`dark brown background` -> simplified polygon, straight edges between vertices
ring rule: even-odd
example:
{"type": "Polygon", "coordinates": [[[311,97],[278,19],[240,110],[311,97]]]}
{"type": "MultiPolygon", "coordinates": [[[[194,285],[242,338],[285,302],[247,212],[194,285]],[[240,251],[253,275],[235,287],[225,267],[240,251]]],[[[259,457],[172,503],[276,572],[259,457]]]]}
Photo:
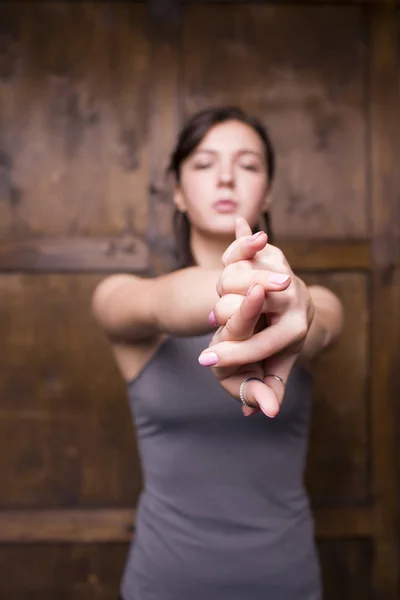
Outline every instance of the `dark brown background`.
{"type": "Polygon", "coordinates": [[[125,270],[151,275],[171,265],[171,205],[163,172],[181,122],[195,110],[215,103],[236,103],[260,116],[269,127],[278,151],[278,178],[274,189],[273,222],[278,242],[293,265],[308,281],[325,283],[342,297],[346,312],[346,330],[338,347],[315,364],[316,399],[307,480],[314,504],[327,600],[398,599],[398,479],[396,434],[400,391],[400,261],[399,257],[400,57],[400,14],[394,2],[269,3],[245,2],[131,3],[2,2],[0,6],[0,330],[2,349],[0,370],[0,597],[9,600],[115,600],[141,484],[136,446],[124,390],[106,342],[90,316],[90,297],[94,286],[106,272],[125,270]]]}

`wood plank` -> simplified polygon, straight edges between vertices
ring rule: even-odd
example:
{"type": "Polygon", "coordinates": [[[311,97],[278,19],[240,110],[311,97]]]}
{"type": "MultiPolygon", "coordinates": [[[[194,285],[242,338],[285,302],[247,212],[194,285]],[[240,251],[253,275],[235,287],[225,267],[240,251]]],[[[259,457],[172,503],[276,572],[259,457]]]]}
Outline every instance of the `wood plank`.
{"type": "Polygon", "coordinates": [[[0,328],[3,352],[0,364],[0,508],[51,507],[111,505],[115,507],[134,504],[141,489],[141,473],[134,431],[124,383],[113,360],[107,338],[95,323],[90,310],[91,295],[101,276],[92,275],[9,275],[0,275],[0,328]]]}
{"type": "Polygon", "coordinates": [[[133,2],[33,2],[1,2],[0,7],[2,43],[0,90],[1,167],[0,172],[0,236],[18,240],[37,235],[61,236],[118,235],[124,232],[145,236],[148,225],[148,183],[149,67],[150,45],[146,28],[146,6],[133,2]]]}
{"type": "Polygon", "coordinates": [[[371,269],[370,250],[368,243],[364,241],[324,241],[278,240],[277,244],[283,251],[290,265],[296,271],[342,271],[346,270],[365,271],[371,269]]]}
{"type": "MultiPolygon", "coordinates": [[[[126,236],[93,238],[36,238],[19,241],[0,242],[0,271],[7,272],[45,273],[58,272],[63,273],[74,272],[125,272],[141,274],[151,273],[151,259],[149,247],[144,239],[128,234],[126,236]]],[[[366,241],[326,241],[278,240],[277,245],[281,248],[294,271],[366,271],[371,268],[370,247],[366,241]]],[[[168,223],[171,217],[165,218],[164,225],[165,231],[160,233],[159,242],[153,246],[155,252],[168,253],[167,243],[172,241],[168,223]]]]}
{"type": "Polygon", "coordinates": [[[146,274],[149,270],[150,263],[148,246],[144,240],[137,236],[130,234],[118,237],[85,238],[53,238],[27,239],[20,241],[0,242],[0,271],[7,272],[47,273],[52,272],[66,273],[71,272],[111,272],[122,271],[146,274]]]}
{"type": "MultiPolygon", "coordinates": [[[[127,542],[131,540],[134,529],[135,509],[131,508],[108,509],[104,508],[85,509],[19,510],[0,511],[0,543],[21,543],[21,544],[62,542],[77,543],[94,543],[127,542]]],[[[316,512],[316,526],[317,536],[322,539],[327,539],[359,537],[371,537],[374,533],[374,523],[372,509],[365,507],[353,508],[329,509],[316,512]]]]}
{"type": "Polygon", "coordinates": [[[370,284],[369,277],[360,273],[325,273],[316,275],[307,275],[304,279],[308,285],[315,284],[323,285],[335,292],[343,303],[345,320],[343,333],[334,348],[318,357],[313,363],[311,369],[314,380],[314,397],[306,475],[306,483],[311,496],[313,508],[361,505],[367,503],[370,498],[369,462],[370,458],[369,415],[367,400],[369,377],[369,330],[370,324],[369,290],[370,284]]]}
{"type": "Polygon", "coordinates": [[[361,6],[338,6],[333,3],[317,6],[299,3],[283,6],[265,4],[190,4],[184,6],[182,90],[185,117],[200,109],[211,106],[235,104],[258,116],[269,130],[277,153],[277,174],[272,186],[271,197],[272,226],[277,239],[360,239],[368,236],[366,157],[366,104],[365,71],[367,59],[366,24],[361,6]]]}
{"type": "Polygon", "coordinates": [[[27,545],[9,544],[0,546],[0,599],[9,600],[117,600],[119,587],[128,550],[127,543],[90,544],[40,543],[27,545]],[[23,572],[20,571],[23,564],[23,572]]]}
{"type": "Polygon", "coordinates": [[[372,308],[371,404],[373,493],[376,500],[375,509],[376,527],[375,554],[373,580],[376,597],[392,600],[399,597],[399,559],[398,534],[399,519],[397,478],[398,468],[396,441],[396,410],[400,385],[399,353],[400,349],[400,270],[396,269],[400,253],[400,178],[398,164],[400,153],[400,89],[399,80],[400,58],[399,48],[400,32],[400,16],[393,6],[375,7],[370,11],[371,43],[370,79],[371,93],[371,206],[373,243],[372,308]]]}
{"type": "Polygon", "coordinates": [[[367,600],[371,600],[371,576],[373,560],[372,544],[370,540],[362,539],[351,539],[347,540],[319,540],[318,547],[322,569],[323,585],[323,600],[367,600]]]}
{"type": "Polygon", "coordinates": [[[152,94],[148,101],[152,117],[149,134],[150,172],[149,221],[148,238],[151,249],[153,272],[159,274],[170,270],[174,264],[174,244],[172,227],[174,207],[171,201],[172,181],[167,175],[167,168],[175,145],[180,123],[179,104],[179,77],[180,59],[179,48],[180,26],[180,3],[176,0],[148,0],[148,12],[151,49],[152,94]]]}
{"type": "Polygon", "coordinates": [[[373,537],[374,533],[374,515],[372,507],[342,507],[344,508],[326,509],[320,509],[315,511],[316,532],[316,536],[321,539],[339,539],[356,537],[359,538],[366,538],[373,537]]]}
{"type": "Polygon", "coordinates": [[[71,509],[4,511],[0,511],[0,543],[33,543],[68,542],[91,543],[126,542],[131,539],[135,514],[134,509],[105,509],[91,508],[89,509],[71,509]]]}
{"type": "MultiPolygon", "coordinates": [[[[37,544],[8,544],[0,547],[0,598],[7,600],[117,600],[118,590],[128,550],[127,543],[109,543],[64,544],[60,543],[37,544]]],[[[371,546],[368,539],[338,540],[319,540],[318,549],[321,557],[325,600],[369,600],[372,557],[371,546]]]]}

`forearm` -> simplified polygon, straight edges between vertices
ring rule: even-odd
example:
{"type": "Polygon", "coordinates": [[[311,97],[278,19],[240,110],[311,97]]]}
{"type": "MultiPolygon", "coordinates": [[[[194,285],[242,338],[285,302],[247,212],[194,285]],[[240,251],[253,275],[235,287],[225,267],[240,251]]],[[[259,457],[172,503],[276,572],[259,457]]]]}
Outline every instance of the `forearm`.
{"type": "Polygon", "coordinates": [[[96,289],[92,301],[93,312],[98,322],[111,338],[125,342],[149,338],[159,335],[200,335],[212,330],[207,318],[217,298],[216,285],[220,271],[202,269],[198,267],[192,267],[153,279],[144,279],[130,275],[114,275],[103,280],[96,289]]]}
{"type": "Polygon", "coordinates": [[[204,269],[197,267],[190,267],[159,278],[154,281],[154,288],[151,300],[152,311],[158,332],[174,335],[201,335],[212,331],[213,327],[209,324],[208,315],[212,310],[218,297],[216,289],[217,281],[221,271],[219,270],[204,269]]]}
{"type": "Polygon", "coordinates": [[[340,301],[335,294],[326,288],[319,286],[310,286],[309,290],[314,306],[314,316],[299,357],[300,362],[308,363],[325,350],[332,346],[338,338],[343,328],[343,310],[340,301]]]}

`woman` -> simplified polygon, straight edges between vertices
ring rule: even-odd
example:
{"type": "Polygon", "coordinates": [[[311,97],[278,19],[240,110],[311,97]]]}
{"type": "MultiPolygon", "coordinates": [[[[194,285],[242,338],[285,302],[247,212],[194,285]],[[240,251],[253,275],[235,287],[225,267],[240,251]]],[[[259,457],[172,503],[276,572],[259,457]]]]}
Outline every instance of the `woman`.
{"type": "Polygon", "coordinates": [[[302,365],[333,343],[341,330],[342,314],[340,302],[327,288],[308,287],[294,275],[281,252],[269,244],[266,232],[257,232],[262,215],[268,208],[268,194],[274,174],[274,155],[267,133],[255,119],[235,107],[206,110],[194,116],[182,131],[170,164],[176,180],[174,196],[184,267],[169,274],[149,280],[126,274],[107,277],[94,292],[93,311],[110,340],[115,358],[125,380],[136,425],[145,485],[138,505],[134,540],[125,570],[121,591],[123,600],[319,600],[320,580],[308,500],[303,484],[310,404],[310,377],[302,365]]]}

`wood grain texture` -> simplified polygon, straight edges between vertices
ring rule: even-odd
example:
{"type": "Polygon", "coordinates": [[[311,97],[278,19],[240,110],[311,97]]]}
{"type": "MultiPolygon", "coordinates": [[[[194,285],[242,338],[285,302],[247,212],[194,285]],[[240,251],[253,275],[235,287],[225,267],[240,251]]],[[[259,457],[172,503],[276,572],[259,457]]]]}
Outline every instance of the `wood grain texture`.
{"type": "Polygon", "coordinates": [[[76,545],[54,544],[48,546],[34,545],[27,547],[9,545],[0,547],[0,597],[9,600],[117,600],[119,586],[127,551],[127,544],[119,544],[98,545],[76,545]]]}
{"type": "Polygon", "coordinates": [[[372,344],[371,383],[372,463],[373,486],[377,527],[377,536],[375,541],[374,590],[377,597],[387,600],[398,598],[400,593],[399,574],[399,500],[396,474],[399,470],[398,447],[395,436],[400,378],[399,360],[400,340],[400,270],[396,268],[400,254],[400,179],[398,167],[398,158],[400,153],[400,16],[393,6],[388,5],[372,9],[370,15],[371,39],[371,64],[370,75],[371,97],[371,180],[372,252],[374,264],[372,279],[372,344]]]}
{"type": "Polygon", "coordinates": [[[353,600],[357,598],[365,600],[372,600],[371,591],[371,572],[373,561],[373,549],[370,541],[353,539],[355,540],[326,540],[320,541],[318,545],[322,568],[323,580],[324,600],[353,600]]]}
{"type": "Polygon", "coordinates": [[[2,334],[3,355],[0,368],[0,438],[1,442],[0,467],[2,482],[0,489],[0,507],[125,505],[134,503],[141,488],[141,476],[133,429],[124,386],[114,364],[108,344],[90,315],[90,297],[99,277],[86,275],[42,276],[3,275],[0,279],[0,330],[2,334]]]}
{"type": "Polygon", "coordinates": [[[45,509],[16,510],[0,512],[0,543],[19,543],[24,544],[47,543],[102,543],[131,542],[134,527],[135,509],[113,508],[57,509],[45,509]]]}
{"type": "Polygon", "coordinates": [[[0,83],[0,236],[10,239],[23,239],[30,235],[99,235],[127,233],[145,234],[147,230],[148,208],[147,202],[149,157],[148,152],[149,47],[145,5],[122,2],[113,4],[88,2],[80,3],[61,2],[53,3],[5,2],[0,4],[0,18],[4,50],[0,83]]]}
{"type": "Polygon", "coordinates": [[[62,272],[127,272],[142,274],[148,273],[151,265],[149,247],[140,237],[130,234],[117,237],[50,238],[50,237],[27,239],[21,241],[7,242],[0,243],[0,272],[27,272],[31,273],[62,272]]]}
{"type": "Polygon", "coordinates": [[[173,267],[174,261],[173,217],[174,209],[172,198],[173,194],[174,180],[168,170],[171,155],[175,147],[180,127],[179,86],[179,76],[181,59],[180,52],[180,5],[173,0],[149,0],[148,5],[152,51],[151,56],[152,92],[150,103],[152,117],[151,122],[149,143],[151,160],[150,167],[149,209],[150,213],[148,238],[151,249],[152,268],[155,274],[167,272],[173,267]]]}
{"type": "Polygon", "coordinates": [[[304,239],[351,239],[366,236],[367,230],[365,127],[366,93],[364,83],[366,60],[365,24],[362,9],[354,6],[284,6],[251,4],[203,6],[191,3],[185,10],[183,48],[183,73],[182,78],[185,116],[209,105],[237,104],[260,117],[270,130],[278,156],[278,175],[272,191],[272,208],[273,224],[279,238],[304,239]]]}
{"type": "MultiPolygon", "coordinates": [[[[135,518],[135,509],[123,508],[115,508],[59,509],[33,509],[0,511],[0,544],[9,543],[31,544],[40,543],[95,543],[126,542],[131,541],[134,534],[135,518]]],[[[320,509],[315,512],[316,526],[316,534],[319,539],[364,538],[371,538],[374,534],[374,516],[372,508],[344,508],[335,509],[320,509]]]]}
{"type": "Polygon", "coordinates": [[[312,495],[326,600],[393,600],[398,597],[398,505],[400,419],[395,415],[399,404],[400,307],[399,114],[400,18],[394,1],[336,2],[182,2],[178,11],[175,0],[151,0],[147,3],[2,2],[0,8],[0,326],[3,348],[0,375],[0,597],[9,600],[116,600],[142,482],[135,438],[124,387],[106,341],[90,317],[90,295],[102,272],[127,271],[146,274],[167,269],[173,247],[171,222],[172,206],[165,169],[181,120],[199,108],[221,102],[241,104],[267,123],[277,149],[279,174],[273,190],[273,223],[278,239],[292,266],[311,282],[325,283],[343,298],[346,315],[345,335],[339,345],[315,364],[316,393],[307,480],[312,495]]]}
{"type": "Polygon", "coordinates": [[[369,457],[370,449],[367,398],[369,371],[369,339],[370,316],[368,295],[369,285],[367,277],[361,274],[340,274],[324,275],[305,276],[306,283],[324,285],[335,292],[343,303],[345,318],[344,331],[336,347],[324,354],[314,363],[312,371],[315,379],[315,399],[314,403],[307,477],[307,482],[314,506],[352,506],[369,501],[370,495],[369,457]]]}
{"type": "MultiPolygon", "coordinates": [[[[118,596],[119,580],[122,574],[128,548],[126,544],[116,543],[104,545],[91,544],[81,545],[68,545],[52,544],[47,546],[35,545],[22,547],[14,545],[0,547],[0,595],[8,600],[81,600],[115,600],[118,596]],[[21,577],[21,564],[24,569],[24,577],[21,577]]],[[[371,597],[369,591],[372,558],[370,544],[364,540],[333,541],[329,540],[318,543],[324,577],[325,599],[335,600],[339,597],[345,600],[353,600],[358,597],[367,600],[371,597]]]]}
{"type": "MultiPolygon", "coordinates": [[[[160,215],[158,211],[162,203],[165,209],[163,220],[164,233],[154,234],[157,239],[152,246],[152,251],[142,238],[129,234],[117,237],[91,238],[29,238],[19,241],[0,243],[0,272],[27,272],[31,273],[58,272],[127,272],[141,274],[148,274],[154,266],[150,257],[157,255],[164,266],[161,270],[166,270],[173,255],[174,241],[171,236],[172,210],[170,204],[160,200],[157,193],[154,202],[154,212],[160,215]]],[[[366,241],[351,242],[297,241],[277,240],[276,244],[284,253],[289,263],[294,271],[340,271],[353,270],[366,271],[372,268],[369,245],[366,241]]]]}

